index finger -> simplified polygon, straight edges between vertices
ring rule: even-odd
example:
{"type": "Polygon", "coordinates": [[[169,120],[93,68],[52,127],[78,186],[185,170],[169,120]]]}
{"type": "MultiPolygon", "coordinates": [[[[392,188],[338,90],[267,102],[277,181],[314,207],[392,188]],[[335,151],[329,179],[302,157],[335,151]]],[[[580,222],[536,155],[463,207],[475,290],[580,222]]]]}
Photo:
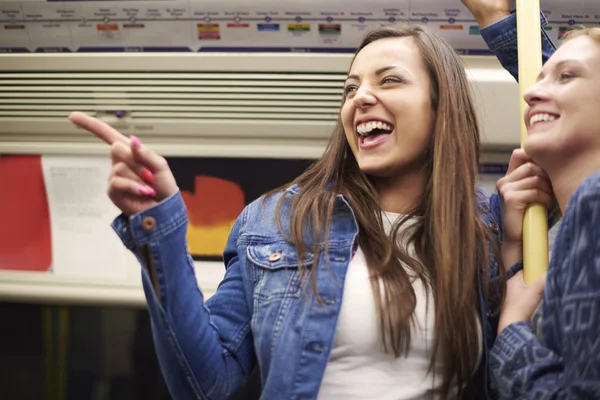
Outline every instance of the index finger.
{"type": "Polygon", "coordinates": [[[129,139],[113,128],[104,122],[81,112],[73,112],[68,117],[71,122],[80,127],[92,133],[105,142],[110,145],[119,141],[129,145],[129,139]]]}

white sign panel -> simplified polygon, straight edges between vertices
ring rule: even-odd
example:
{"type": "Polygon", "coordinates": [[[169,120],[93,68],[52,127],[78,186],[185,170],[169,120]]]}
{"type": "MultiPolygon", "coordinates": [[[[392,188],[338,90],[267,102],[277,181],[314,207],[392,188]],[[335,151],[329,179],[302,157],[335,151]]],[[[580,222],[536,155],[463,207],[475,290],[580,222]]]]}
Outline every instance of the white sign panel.
{"type": "MultiPolygon", "coordinates": [[[[50,0],[11,1],[0,0],[0,52],[38,52],[161,51],[302,51],[353,52],[366,31],[383,23],[402,21],[424,25],[446,38],[459,52],[467,54],[487,54],[487,48],[479,33],[479,27],[472,16],[459,0],[377,0],[369,2],[354,0],[303,1],[281,0],[275,2],[268,0],[205,0],[105,1],[83,0],[60,1],[50,0]]],[[[571,2],[560,0],[542,0],[542,8],[550,22],[546,32],[556,41],[567,31],[577,25],[600,25],[600,0],[590,0],[571,2]]]]}

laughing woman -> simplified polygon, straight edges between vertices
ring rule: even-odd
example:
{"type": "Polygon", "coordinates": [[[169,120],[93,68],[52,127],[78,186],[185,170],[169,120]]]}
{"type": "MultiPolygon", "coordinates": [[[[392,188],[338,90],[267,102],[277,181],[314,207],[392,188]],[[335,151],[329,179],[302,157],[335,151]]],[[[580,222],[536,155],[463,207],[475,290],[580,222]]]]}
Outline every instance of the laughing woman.
{"type": "MultiPolygon", "coordinates": [[[[228,399],[234,397],[255,367],[260,366],[263,399],[447,399],[469,394],[470,398],[485,398],[487,354],[496,333],[498,302],[504,281],[499,254],[501,236],[497,225],[501,215],[499,197],[486,198],[476,187],[480,148],[480,133],[464,65],[449,44],[419,26],[396,25],[377,28],[366,36],[349,67],[338,124],[321,158],[291,184],[267,194],[244,209],[232,229],[224,253],[226,274],[216,293],[206,302],[196,283],[193,264],[186,248],[187,212],[167,162],[133,137],[127,138],[100,121],[75,112],[70,119],[111,145],[113,164],[108,196],[124,213],[114,221],[115,230],[142,265],[143,284],[149,308],[157,352],[165,379],[174,399],[228,399]],[[152,183],[143,179],[153,173],[152,183]]],[[[537,201],[552,206],[552,189],[540,169],[532,168],[530,173],[543,179],[522,179],[523,184],[513,194],[525,202],[537,201]]],[[[503,216],[519,220],[522,208],[503,209],[503,216]]]]}

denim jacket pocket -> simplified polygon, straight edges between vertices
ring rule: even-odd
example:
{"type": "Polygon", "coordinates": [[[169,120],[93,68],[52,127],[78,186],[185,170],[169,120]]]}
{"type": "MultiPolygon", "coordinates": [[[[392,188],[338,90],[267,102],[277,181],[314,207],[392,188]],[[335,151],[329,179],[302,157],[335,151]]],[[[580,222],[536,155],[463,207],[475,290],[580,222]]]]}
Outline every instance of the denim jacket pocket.
{"type": "Polygon", "coordinates": [[[306,251],[301,260],[295,247],[291,243],[283,241],[257,244],[247,246],[247,254],[248,260],[252,263],[256,270],[257,281],[255,283],[254,295],[261,300],[281,299],[287,297],[299,297],[302,289],[301,282],[306,280],[306,276],[314,261],[314,253],[306,251]],[[301,264],[305,269],[302,274],[300,268],[301,264]]]}

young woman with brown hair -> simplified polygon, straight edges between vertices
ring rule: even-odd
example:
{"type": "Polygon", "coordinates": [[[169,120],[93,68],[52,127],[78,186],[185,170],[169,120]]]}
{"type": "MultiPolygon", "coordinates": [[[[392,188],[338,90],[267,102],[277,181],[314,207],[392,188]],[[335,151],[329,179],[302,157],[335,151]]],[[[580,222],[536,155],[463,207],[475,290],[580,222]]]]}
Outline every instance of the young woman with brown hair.
{"type": "MultiPolygon", "coordinates": [[[[102,122],[76,112],[70,119],[110,144],[113,164],[108,194],[123,213],[113,224],[116,231],[141,263],[144,288],[149,307],[157,352],[165,378],[174,399],[232,399],[258,364],[264,399],[383,399],[450,398],[468,393],[485,396],[487,352],[495,336],[503,272],[496,249],[501,245],[499,197],[486,198],[476,187],[480,150],[479,128],[463,63],[448,43],[419,26],[397,25],[378,28],[368,34],[354,57],[345,86],[339,121],[321,158],[294,182],[267,195],[246,207],[233,227],[224,254],[226,274],[216,293],[205,302],[198,288],[185,240],[187,217],[183,201],[166,161],[141,144],[138,138],[126,138],[102,122]],[[152,172],[152,183],[142,178],[152,172]]],[[[534,201],[552,206],[552,189],[540,168],[532,168],[514,194],[525,204],[534,201]]],[[[507,208],[502,214],[523,214],[520,207],[507,208]]]]}

